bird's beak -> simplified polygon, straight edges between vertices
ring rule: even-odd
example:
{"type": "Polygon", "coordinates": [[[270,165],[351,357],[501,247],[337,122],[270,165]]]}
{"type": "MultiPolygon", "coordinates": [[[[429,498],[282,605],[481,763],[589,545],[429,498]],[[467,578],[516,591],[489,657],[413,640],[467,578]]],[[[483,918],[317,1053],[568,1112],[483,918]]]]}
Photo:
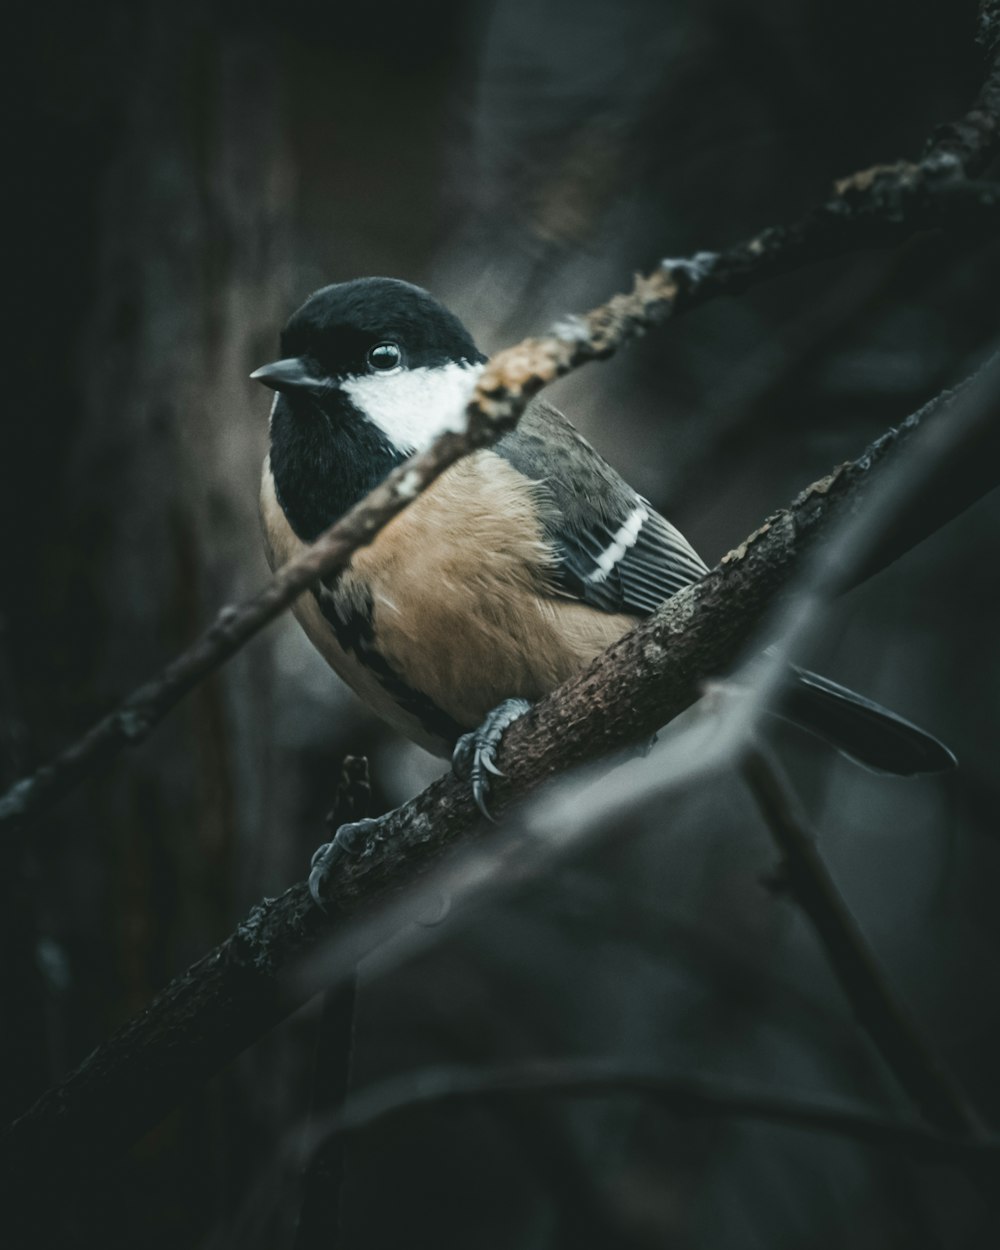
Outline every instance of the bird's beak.
{"type": "Polygon", "coordinates": [[[249,377],[278,392],[293,392],[298,391],[317,392],[329,389],[330,384],[328,379],[317,376],[314,367],[300,356],[281,360],[259,367],[249,377]]]}

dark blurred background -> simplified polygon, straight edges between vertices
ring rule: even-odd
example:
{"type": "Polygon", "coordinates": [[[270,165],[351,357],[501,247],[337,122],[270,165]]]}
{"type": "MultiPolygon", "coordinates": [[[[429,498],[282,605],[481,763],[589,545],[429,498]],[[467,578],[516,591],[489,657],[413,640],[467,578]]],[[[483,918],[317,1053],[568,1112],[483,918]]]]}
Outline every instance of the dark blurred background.
{"type": "MultiPolygon", "coordinates": [[[[255,509],[269,398],[247,375],[275,355],[279,325],[317,285],[378,272],[428,285],[493,349],[602,300],[659,257],[721,246],[803,212],[839,174],[918,152],[933,126],[964,111],[979,84],[972,0],[653,0],[342,5],[110,0],[102,5],[18,5],[8,35],[6,432],[0,465],[5,559],[0,657],[4,778],[40,763],[184,645],[223,602],[253,591],[266,576],[255,509]]],[[[890,1114],[907,1106],[846,1007],[807,926],[758,884],[774,855],[737,782],[679,802],[611,850],[585,857],[518,900],[490,908],[390,974],[361,974],[353,1086],[429,1064],[600,1055],[812,1097],[857,1097],[890,1114]]],[[[150,740],[43,820],[23,861],[7,857],[0,900],[3,1112],[14,1116],[174,974],[224,936],[252,902],[303,877],[346,752],[369,754],[380,808],[414,794],[441,766],[382,727],[340,686],[287,617],[186,700],[150,740]]],[[[350,1143],[341,1223],[347,1247],[843,1247],[966,1247],[996,1244],[981,1201],[954,1170],[918,1167],[872,1149],[774,1128],[677,1120],[633,1097],[585,1103],[549,1099],[415,1111],[350,1143]]],[[[895,250],[849,255],[706,307],[555,387],[551,397],[712,562],[796,491],[981,362],[997,338],[998,243],[924,235],[895,250]]],[[[823,850],[885,967],[987,1118],[999,1125],[997,907],[998,498],[989,498],[827,614],[809,663],[935,730],[961,757],[958,774],[906,783],[872,777],[789,732],[779,746],[823,836],[823,850]]],[[[140,1144],[110,1182],[64,1212],[60,1246],[291,1246],[301,1191],[281,1152],[308,1109],[319,1014],[310,1008],[251,1049],[140,1144]]]]}

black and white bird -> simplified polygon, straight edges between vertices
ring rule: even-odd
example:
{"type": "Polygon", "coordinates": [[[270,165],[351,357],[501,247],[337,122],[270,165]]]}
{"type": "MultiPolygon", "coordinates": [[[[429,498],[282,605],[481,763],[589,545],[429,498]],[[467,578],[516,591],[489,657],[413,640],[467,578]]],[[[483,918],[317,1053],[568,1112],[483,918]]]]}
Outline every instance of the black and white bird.
{"type": "MultiPolygon", "coordinates": [[[[308,636],[337,673],[382,717],[422,746],[445,757],[459,750],[481,807],[499,736],[510,720],[586,664],[676,591],[702,576],[708,568],[681,533],[630,487],[554,407],[535,399],[514,431],[450,468],[353,558],[345,572],[301,598],[294,609],[308,636]]],[[[270,452],[264,463],[261,506],[269,558],[275,568],[315,538],[415,451],[423,450],[445,428],[459,428],[485,359],[460,321],[426,291],[397,279],[370,278],[323,287],[293,314],[281,336],[282,358],[251,375],[277,392],[270,417],[270,452]]],[[[882,707],[815,674],[799,671],[784,713],[872,769],[904,775],[950,768],[955,757],[933,737],[882,707]]]]}

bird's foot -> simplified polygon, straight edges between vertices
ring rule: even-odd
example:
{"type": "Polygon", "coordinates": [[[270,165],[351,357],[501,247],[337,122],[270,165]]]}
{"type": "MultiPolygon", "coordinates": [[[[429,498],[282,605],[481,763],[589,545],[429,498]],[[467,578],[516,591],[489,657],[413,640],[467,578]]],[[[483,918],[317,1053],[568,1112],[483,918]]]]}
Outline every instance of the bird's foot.
{"type": "Polygon", "coordinates": [[[487,819],[494,820],[487,806],[490,786],[489,775],[504,776],[496,764],[496,753],[506,729],[531,709],[531,703],[522,698],[510,698],[490,711],[480,726],[459,739],[452,756],[452,770],[457,777],[470,783],[476,805],[487,819]]]}
{"type": "Polygon", "coordinates": [[[379,822],[374,819],[364,819],[340,825],[331,841],[320,845],[312,856],[308,881],[310,893],[314,901],[321,910],[328,910],[327,894],[329,881],[344,863],[356,859],[379,822]]]}

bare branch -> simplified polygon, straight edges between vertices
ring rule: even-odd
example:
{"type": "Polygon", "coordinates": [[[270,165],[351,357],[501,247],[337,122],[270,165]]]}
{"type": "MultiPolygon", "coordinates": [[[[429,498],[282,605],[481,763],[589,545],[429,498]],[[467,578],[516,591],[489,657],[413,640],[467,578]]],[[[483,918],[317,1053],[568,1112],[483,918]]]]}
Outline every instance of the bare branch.
{"type": "MultiPolygon", "coordinates": [[[[863,573],[870,575],[929,534],[927,494],[948,500],[948,510],[931,509],[938,526],[1000,482],[1000,358],[995,358],[980,374],[938,398],[876,441],[858,459],[841,465],[799,494],[789,507],[774,514],[700,581],[677,592],[655,614],[611,646],[586,669],[544,699],[506,731],[499,760],[505,777],[493,779],[490,804],[498,812],[555,774],[647,741],[657,730],[699,698],[704,678],[727,671],[774,605],[802,571],[805,557],[862,503],[886,470],[896,465],[917,431],[934,443],[933,486],[911,503],[877,544],[877,557],[866,560],[863,573]],[[955,473],[954,480],[939,481],[940,472],[955,473]]],[[[462,837],[476,821],[476,811],[467,786],[446,775],[406,804],[380,819],[377,830],[357,849],[355,862],[334,882],[332,902],[346,909],[397,884],[402,861],[410,874],[420,873],[435,858],[440,845],[462,837]]],[[[858,581],[857,570],[846,569],[846,585],[858,581]]]]}
{"type": "MultiPolygon", "coordinates": [[[[126,1024],[59,1085],[48,1092],[11,1128],[1,1149],[14,1196],[31,1196],[65,1173],[81,1180],[151,1127],[190,1090],[301,1003],[310,992],[304,981],[281,975],[323,939],[346,931],[348,917],[395,893],[442,860],[447,850],[471,839],[481,825],[467,786],[445,776],[403,807],[383,818],[359,851],[329,882],[333,924],[313,906],[305,883],[259,905],[229,939],[168,986],[141,1015],[126,1024]]],[[[857,460],[841,466],[773,516],[701,582],[675,595],[663,608],[509,730],[501,757],[508,778],[496,791],[497,806],[535,787],[557,770],[618,750],[641,739],[696,700],[703,676],[730,666],[817,543],[873,493],[919,429],[925,439],[939,429],[962,443],[976,463],[987,461],[1000,478],[1000,423],[997,419],[1000,365],[996,364],[881,438],[857,460]]],[[[909,531],[916,542],[927,532],[923,513],[917,508],[909,531]]],[[[950,471],[956,462],[947,456],[940,461],[950,471]]],[[[952,503],[957,511],[961,492],[954,489],[952,503]]]]}
{"type": "Polygon", "coordinates": [[[898,1079],[929,1122],[945,1133],[982,1141],[985,1129],[949,1069],[930,1047],[917,1024],[884,975],[874,955],[826,867],[803,813],[775,763],[760,748],[747,752],[741,771],[783,858],[784,879],[816,931],[832,967],[859,1020],[898,1079]]]}
{"type": "MultiPolygon", "coordinates": [[[[356,1004],[358,985],[356,973],[325,992],[316,1039],[310,1101],[308,1133],[315,1137],[314,1122],[320,1123],[345,1101],[349,1090],[353,1058],[356,1004]]],[[[329,1249],[342,1242],[341,1222],[345,1161],[344,1144],[329,1138],[312,1151],[303,1175],[301,1203],[293,1250],[329,1249]]],[[[370,811],[371,791],[368,762],[365,757],[347,756],[343,761],[340,781],[331,811],[327,814],[326,822],[332,836],[342,823],[367,817],[370,811]]]]}
{"type": "Polygon", "coordinates": [[[221,609],[211,626],[170,664],[59,755],[0,796],[0,827],[15,825],[39,814],[128,746],[142,741],[171,708],[321,577],[333,575],[388,522],[461,457],[492,444],[515,425],[530,399],[543,387],[587,362],[606,358],[651,327],[724,294],[732,294],[784,272],[864,246],[890,244],[930,228],[995,229],[1000,225],[1000,187],[975,181],[1000,145],[1000,14],[995,0],[986,0],[981,8],[979,39],[987,54],[987,76],[974,106],[963,118],[936,131],[922,160],[875,166],[836,181],[830,197],[789,225],[771,227],[730,248],[662,262],[625,292],[585,315],[565,318],[545,337],[530,339],[497,355],[488,364],[469,407],[466,431],[441,435],[428,450],[404,464],[293,561],[285,565],[255,598],[221,609]]]}
{"type": "Polygon", "coordinates": [[[619,1060],[564,1060],[468,1069],[457,1067],[433,1067],[397,1076],[352,1095],[340,1111],[315,1129],[311,1147],[328,1138],[364,1132],[395,1116],[425,1106],[470,1100],[497,1101],[524,1094],[581,1097],[634,1096],[660,1104],[666,1111],[682,1117],[744,1119],[768,1122],[802,1130],[838,1136],[876,1147],[900,1151],[922,1161],[962,1160],[974,1157],[1000,1159],[1000,1140],[995,1135],[976,1139],[932,1131],[921,1124],[887,1119],[860,1108],[726,1086],[648,1069],[631,1067],[619,1060]]]}

